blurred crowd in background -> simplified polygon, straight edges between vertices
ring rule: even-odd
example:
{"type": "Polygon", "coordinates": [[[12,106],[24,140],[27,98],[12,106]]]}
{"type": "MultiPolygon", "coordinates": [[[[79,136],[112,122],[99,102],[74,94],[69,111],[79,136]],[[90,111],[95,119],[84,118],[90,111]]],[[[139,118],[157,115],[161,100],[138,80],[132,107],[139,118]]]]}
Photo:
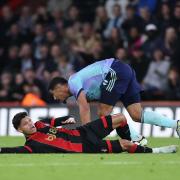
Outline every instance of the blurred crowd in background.
{"type": "Polygon", "coordinates": [[[88,65],[96,61],[113,57],[121,60],[129,64],[135,69],[138,80],[144,91],[142,95],[143,100],[180,100],[180,1],[169,0],[54,0],[44,1],[2,0],[0,2],[0,102],[18,102],[24,105],[36,105],[43,105],[56,103],[48,93],[47,87],[50,80],[56,76],[62,76],[66,78],[88,65]]]}

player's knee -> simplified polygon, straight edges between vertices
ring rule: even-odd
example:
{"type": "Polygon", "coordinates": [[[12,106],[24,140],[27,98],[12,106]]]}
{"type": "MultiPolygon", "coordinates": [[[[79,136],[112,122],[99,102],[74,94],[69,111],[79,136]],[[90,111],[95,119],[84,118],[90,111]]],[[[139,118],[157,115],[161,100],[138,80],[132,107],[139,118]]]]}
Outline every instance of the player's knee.
{"type": "Polygon", "coordinates": [[[140,122],[141,120],[142,108],[140,103],[135,103],[127,107],[127,110],[132,119],[136,122],[140,122]]]}
{"type": "Polygon", "coordinates": [[[129,151],[131,149],[132,143],[133,142],[123,139],[119,140],[119,141],[123,151],[129,151]]]}
{"type": "Polygon", "coordinates": [[[118,113],[120,114],[116,114],[111,116],[112,118],[112,125],[114,129],[120,126],[121,123],[123,123],[127,122],[126,117],[122,114],[118,113]]]}
{"type": "Polygon", "coordinates": [[[130,114],[130,115],[133,120],[133,121],[138,122],[142,121],[141,120],[141,112],[139,111],[135,111],[130,114]]]}

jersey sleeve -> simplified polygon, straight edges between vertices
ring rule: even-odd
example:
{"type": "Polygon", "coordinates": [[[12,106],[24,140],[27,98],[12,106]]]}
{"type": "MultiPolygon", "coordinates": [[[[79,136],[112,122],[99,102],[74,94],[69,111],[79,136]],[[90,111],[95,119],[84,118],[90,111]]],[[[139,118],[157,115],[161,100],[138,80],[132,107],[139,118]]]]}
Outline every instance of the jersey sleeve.
{"type": "Polygon", "coordinates": [[[68,81],[68,84],[70,91],[75,98],[77,99],[80,93],[83,89],[83,87],[82,80],[75,74],[71,76],[68,81]]]}
{"type": "Polygon", "coordinates": [[[30,146],[26,146],[25,144],[25,146],[11,147],[4,147],[0,148],[0,153],[32,153],[33,152],[30,146]]]}

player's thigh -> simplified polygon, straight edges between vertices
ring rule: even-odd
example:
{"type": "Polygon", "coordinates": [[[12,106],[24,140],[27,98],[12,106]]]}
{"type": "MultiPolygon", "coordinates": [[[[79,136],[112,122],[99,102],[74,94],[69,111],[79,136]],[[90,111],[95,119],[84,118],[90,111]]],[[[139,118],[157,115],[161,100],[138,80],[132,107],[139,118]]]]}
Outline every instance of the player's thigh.
{"type": "Polygon", "coordinates": [[[89,123],[85,125],[84,124],[84,128],[85,128],[94,133],[99,139],[103,139],[105,137],[110,134],[113,129],[112,126],[112,119],[111,115],[107,115],[109,116],[103,116],[100,118],[89,123]]]}
{"type": "Polygon", "coordinates": [[[126,108],[130,105],[133,104],[142,102],[141,101],[140,92],[142,91],[141,88],[141,87],[138,82],[137,83],[136,76],[134,70],[132,71],[132,75],[130,83],[128,84],[128,88],[127,88],[125,93],[122,96],[120,100],[121,100],[123,104],[126,108]]]}
{"type": "Polygon", "coordinates": [[[118,75],[120,74],[115,71],[111,70],[107,75],[101,86],[101,96],[99,102],[100,100],[100,104],[101,103],[113,106],[116,104],[121,97],[126,91],[128,87],[129,83],[131,79],[131,74],[126,75],[128,76],[122,75],[124,76],[118,75]]]}

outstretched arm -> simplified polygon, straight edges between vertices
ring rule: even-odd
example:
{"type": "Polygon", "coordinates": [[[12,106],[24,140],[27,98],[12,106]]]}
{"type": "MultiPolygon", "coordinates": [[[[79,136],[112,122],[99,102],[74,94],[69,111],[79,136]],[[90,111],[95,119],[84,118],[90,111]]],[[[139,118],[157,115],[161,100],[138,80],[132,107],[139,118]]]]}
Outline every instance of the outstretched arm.
{"type": "Polygon", "coordinates": [[[62,116],[64,117],[52,118],[46,118],[41,120],[41,122],[45,123],[50,124],[50,125],[55,127],[67,124],[72,124],[76,123],[75,119],[71,116],[62,116]]]}
{"type": "Polygon", "coordinates": [[[90,122],[90,108],[89,103],[88,103],[84,92],[82,90],[79,95],[77,100],[79,107],[79,108],[80,117],[82,124],[86,124],[86,123],[90,122]]]}
{"type": "Polygon", "coordinates": [[[18,147],[4,147],[0,148],[0,153],[32,153],[32,149],[28,146],[20,146],[18,147]]]}

